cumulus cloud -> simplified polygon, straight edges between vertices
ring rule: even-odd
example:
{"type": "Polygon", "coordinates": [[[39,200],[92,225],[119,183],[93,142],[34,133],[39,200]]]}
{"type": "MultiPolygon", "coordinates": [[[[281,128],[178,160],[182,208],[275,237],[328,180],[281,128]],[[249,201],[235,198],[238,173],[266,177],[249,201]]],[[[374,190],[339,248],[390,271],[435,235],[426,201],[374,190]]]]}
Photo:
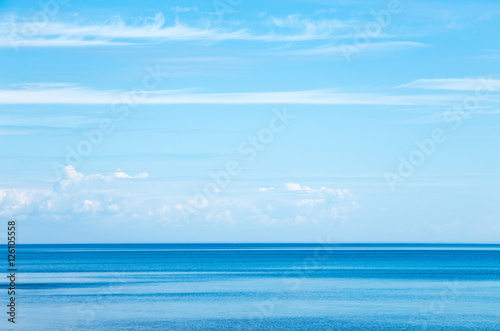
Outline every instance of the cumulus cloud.
{"type": "Polygon", "coordinates": [[[218,222],[232,224],[235,222],[231,214],[231,211],[226,209],[226,210],[221,211],[214,214],[215,213],[208,213],[206,216],[206,221],[220,223],[218,222]]]}
{"type": "Polygon", "coordinates": [[[291,182],[278,187],[262,188],[246,195],[233,195],[228,192],[223,192],[214,199],[197,199],[188,195],[178,196],[173,188],[152,193],[150,189],[142,179],[147,178],[147,173],[132,175],[119,169],[109,174],[85,174],[68,165],[64,170],[62,178],[53,184],[52,189],[40,190],[6,189],[0,191],[0,216],[58,221],[102,221],[125,222],[131,221],[144,222],[160,222],[180,224],[187,224],[185,205],[198,210],[189,217],[189,222],[206,222],[229,225],[239,223],[254,223],[264,225],[280,224],[332,222],[338,220],[346,221],[350,211],[357,208],[357,203],[349,190],[324,187],[316,188],[291,182]]]}
{"type": "Polygon", "coordinates": [[[294,206],[295,205],[299,207],[304,206],[310,206],[312,207],[319,204],[323,204],[325,203],[325,199],[301,199],[299,200],[294,202],[294,206]]]}
{"type": "Polygon", "coordinates": [[[256,189],[260,192],[262,192],[271,191],[275,189],[274,187],[265,188],[264,187],[256,189]]]}
{"type": "Polygon", "coordinates": [[[234,220],[237,222],[245,219],[263,225],[270,225],[284,223],[316,223],[325,222],[329,223],[337,221],[347,221],[350,212],[359,207],[353,195],[348,189],[332,188],[322,186],[317,188],[290,182],[278,187],[262,187],[257,189],[258,194],[248,197],[243,201],[236,201],[229,199],[218,199],[214,201],[205,201],[207,204],[204,208],[210,204],[210,213],[216,213],[223,210],[230,209],[234,220]]]}
{"type": "Polygon", "coordinates": [[[117,213],[123,210],[133,208],[138,202],[125,191],[119,189],[116,185],[121,181],[147,178],[148,174],[144,172],[134,176],[130,175],[119,169],[108,175],[96,174],[86,175],[78,171],[72,166],[66,166],[62,178],[55,183],[52,189],[40,190],[10,189],[0,190],[0,216],[26,217],[30,215],[40,218],[47,218],[55,220],[64,219],[70,219],[90,213],[99,213],[102,217],[117,213]]]}
{"type": "Polygon", "coordinates": [[[119,169],[112,173],[108,175],[94,174],[89,175],[85,175],[79,172],[72,166],[66,166],[63,171],[63,174],[61,178],[55,185],[55,190],[64,190],[77,185],[81,186],[88,185],[95,185],[102,182],[108,182],[117,179],[141,179],[148,178],[149,174],[145,172],[132,176],[119,169]]]}
{"type": "Polygon", "coordinates": [[[287,191],[293,191],[305,193],[309,194],[330,195],[335,195],[340,198],[350,197],[351,193],[348,189],[339,189],[324,187],[316,188],[312,188],[308,186],[302,186],[297,183],[290,183],[292,182],[284,184],[287,191]]]}

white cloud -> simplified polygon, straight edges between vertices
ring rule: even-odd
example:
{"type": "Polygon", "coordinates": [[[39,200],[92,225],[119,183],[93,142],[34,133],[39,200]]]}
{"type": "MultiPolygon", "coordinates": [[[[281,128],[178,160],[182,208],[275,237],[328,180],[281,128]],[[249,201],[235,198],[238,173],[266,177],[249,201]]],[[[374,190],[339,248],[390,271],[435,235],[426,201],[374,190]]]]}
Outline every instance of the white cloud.
{"type": "Polygon", "coordinates": [[[97,210],[97,204],[90,200],[84,200],[83,205],[82,211],[93,211],[97,210]]]}
{"type": "Polygon", "coordinates": [[[492,92],[495,91],[500,91],[500,80],[493,79],[490,77],[471,78],[451,79],[419,79],[414,81],[410,83],[399,86],[399,87],[406,88],[426,89],[433,90],[444,90],[467,91],[473,91],[477,90],[488,91],[492,92]]]}
{"type": "Polygon", "coordinates": [[[3,129],[0,128],[0,136],[5,135],[14,135],[12,136],[19,135],[31,135],[35,133],[35,131],[34,130],[20,129],[11,129],[7,130],[3,129]]]}
{"type": "Polygon", "coordinates": [[[73,166],[66,166],[63,171],[63,174],[60,180],[54,186],[56,190],[67,190],[75,186],[80,187],[84,185],[88,186],[92,186],[103,182],[107,182],[111,181],[115,179],[141,179],[148,178],[149,174],[145,172],[139,174],[134,176],[127,174],[118,168],[114,173],[107,175],[96,174],[88,175],[84,175],[83,173],[79,173],[73,166]]]}
{"type": "Polygon", "coordinates": [[[274,187],[270,187],[268,188],[258,188],[258,191],[261,192],[271,191],[275,189],[274,187]]]}
{"type": "Polygon", "coordinates": [[[127,174],[119,169],[108,175],[95,174],[89,175],[84,175],[71,166],[67,166],[61,179],[55,183],[52,190],[38,190],[12,189],[0,190],[0,216],[30,217],[35,216],[39,219],[50,219],[54,220],[67,219],[77,219],[84,216],[88,213],[95,213],[100,219],[115,215],[126,217],[136,211],[142,202],[137,198],[121,188],[118,184],[123,181],[127,181],[135,179],[147,178],[148,174],[144,173],[134,176],[127,174]]]}
{"type": "Polygon", "coordinates": [[[208,213],[205,218],[207,222],[225,223],[230,224],[234,224],[235,222],[231,214],[231,211],[226,209],[220,212],[214,213],[208,213]]]}
{"type": "Polygon", "coordinates": [[[278,27],[289,28],[299,28],[315,32],[326,30],[330,33],[334,29],[338,29],[343,28],[352,29],[352,24],[348,24],[337,19],[324,19],[314,20],[304,17],[300,14],[292,14],[282,17],[278,17],[272,16],[269,18],[274,25],[278,27]]]}
{"type": "Polygon", "coordinates": [[[350,191],[346,189],[337,189],[325,187],[321,187],[315,189],[308,186],[302,186],[297,183],[286,183],[285,187],[287,191],[293,191],[310,194],[327,195],[334,195],[340,198],[350,197],[351,195],[350,191]]]}
{"type": "Polygon", "coordinates": [[[300,191],[306,189],[304,190],[309,190],[310,188],[306,186],[302,187],[301,188],[300,184],[294,183],[289,183],[285,184],[286,189],[290,191],[300,191]]]}
{"type": "Polygon", "coordinates": [[[16,213],[21,213],[25,211],[25,209],[31,205],[38,195],[43,194],[43,192],[39,192],[31,190],[2,189],[0,192],[0,216],[11,216],[16,213]]]}
{"type": "Polygon", "coordinates": [[[180,13],[189,12],[194,12],[198,11],[198,8],[196,7],[181,7],[178,6],[170,8],[172,12],[176,13],[176,14],[180,13]]]}
{"type": "Polygon", "coordinates": [[[39,85],[35,87],[27,86],[10,86],[6,88],[0,89],[0,104],[106,104],[111,105],[116,104],[120,105],[125,104],[129,99],[131,104],[276,104],[305,104],[328,105],[396,105],[402,106],[407,105],[450,105],[457,97],[453,95],[392,95],[368,93],[353,93],[341,92],[335,89],[308,90],[275,92],[208,93],[195,93],[189,90],[174,90],[140,91],[141,97],[137,96],[137,91],[125,92],[110,90],[95,90],[74,86],[46,87],[39,85]]]}
{"type": "Polygon", "coordinates": [[[293,204],[299,207],[306,206],[313,207],[319,204],[323,204],[325,203],[325,199],[301,199],[299,200],[294,202],[293,204]]]}
{"type": "Polygon", "coordinates": [[[308,220],[304,217],[300,215],[297,215],[295,219],[296,222],[299,223],[303,223],[307,221],[308,220]]]}
{"type": "MultiPolygon", "coordinates": [[[[349,212],[359,207],[352,192],[348,189],[330,188],[325,186],[317,187],[313,187],[292,182],[290,182],[271,192],[266,188],[261,188],[257,191],[264,192],[263,199],[250,200],[247,205],[240,206],[241,208],[234,211],[237,220],[241,217],[250,217],[259,223],[268,225],[278,223],[283,223],[290,222],[299,223],[310,222],[314,223],[325,222],[332,222],[339,219],[343,221],[347,221],[349,212]]],[[[226,206],[224,202],[220,202],[221,207],[226,206]]]]}
{"type": "Polygon", "coordinates": [[[296,33],[300,30],[300,34],[296,34],[294,39],[291,35],[287,37],[296,41],[305,40],[326,40],[334,38],[346,38],[353,27],[352,22],[343,22],[337,19],[311,19],[298,14],[293,14],[282,17],[277,17],[273,16],[269,17],[269,22],[273,27],[287,31],[291,31],[296,33]]]}
{"type": "Polygon", "coordinates": [[[136,178],[148,178],[149,176],[149,174],[145,172],[139,174],[134,176],[129,175],[119,169],[117,169],[111,177],[112,178],[127,178],[131,179],[136,178]]]}
{"type": "Polygon", "coordinates": [[[247,39],[256,39],[245,30],[229,31],[219,28],[204,27],[204,28],[191,27],[176,21],[172,26],[166,26],[164,16],[160,13],[153,18],[146,20],[142,25],[128,25],[118,17],[101,24],[89,24],[85,25],[73,23],[50,21],[38,25],[29,21],[17,21],[15,17],[4,17],[0,22],[0,46],[7,47],[25,47],[78,46],[114,45],[122,45],[161,40],[165,41],[194,40],[211,40],[215,41],[247,39]]]}
{"type": "Polygon", "coordinates": [[[175,224],[185,224],[185,210],[183,206],[187,205],[200,211],[190,216],[190,222],[208,222],[224,224],[245,223],[256,223],[264,225],[281,224],[301,222],[332,222],[338,219],[348,219],[348,214],[358,206],[350,191],[323,187],[313,188],[291,183],[281,189],[266,190],[264,195],[260,194],[240,196],[224,194],[213,199],[190,199],[188,195],[180,197],[171,190],[148,194],[143,194],[150,191],[141,180],[130,180],[145,177],[144,175],[131,176],[120,170],[108,175],[95,174],[87,175],[77,171],[74,167],[66,167],[63,178],[56,182],[51,190],[34,190],[16,189],[0,190],[0,217],[16,217],[21,219],[34,218],[45,221],[88,221],[90,214],[93,221],[131,222],[135,220],[139,222],[163,222],[175,224]]]}
{"type": "MultiPolygon", "coordinates": [[[[296,14],[281,18],[275,17],[271,18],[270,22],[273,27],[270,31],[257,33],[253,33],[246,29],[231,30],[225,27],[214,27],[214,22],[203,22],[194,27],[180,22],[177,18],[172,25],[166,24],[166,20],[162,13],[158,13],[155,17],[146,19],[141,24],[131,25],[126,23],[119,16],[98,24],[84,24],[50,20],[39,23],[26,20],[20,20],[14,16],[5,16],[0,19],[0,47],[59,47],[63,46],[72,47],[113,45],[124,45],[164,41],[220,41],[233,40],[271,42],[286,42],[297,41],[326,40],[338,37],[345,37],[345,29],[353,26],[338,20],[326,19],[314,20],[302,17],[296,14]],[[286,33],[279,34],[275,32],[274,28],[286,29],[286,33]]],[[[193,11],[197,8],[183,8],[177,7],[172,9],[175,13],[193,11]]]]}
{"type": "Polygon", "coordinates": [[[335,55],[350,58],[361,54],[365,52],[374,52],[395,51],[427,46],[426,44],[410,41],[394,41],[376,42],[356,43],[348,41],[344,43],[332,45],[325,45],[313,48],[294,51],[291,52],[295,54],[312,55],[329,55],[327,56],[335,55]]]}
{"type": "Polygon", "coordinates": [[[66,166],[60,180],[55,182],[52,189],[42,190],[9,189],[0,190],[0,216],[5,217],[31,218],[35,217],[40,220],[76,221],[81,220],[88,220],[90,213],[92,220],[121,222],[126,221],[184,223],[184,210],[179,201],[183,201],[200,212],[192,215],[192,222],[202,221],[226,224],[233,224],[237,222],[254,222],[267,225],[278,223],[295,222],[330,222],[340,217],[347,218],[348,212],[357,206],[350,191],[346,189],[336,189],[325,187],[314,188],[296,183],[288,183],[280,189],[271,187],[258,190],[266,194],[238,196],[223,194],[213,199],[181,197],[169,190],[147,195],[143,192],[151,192],[140,179],[147,178],[148,174],[144,172],[136,175],[130,175],[120,169],[108,174],[85,174],[70,166],[66,166]]]}

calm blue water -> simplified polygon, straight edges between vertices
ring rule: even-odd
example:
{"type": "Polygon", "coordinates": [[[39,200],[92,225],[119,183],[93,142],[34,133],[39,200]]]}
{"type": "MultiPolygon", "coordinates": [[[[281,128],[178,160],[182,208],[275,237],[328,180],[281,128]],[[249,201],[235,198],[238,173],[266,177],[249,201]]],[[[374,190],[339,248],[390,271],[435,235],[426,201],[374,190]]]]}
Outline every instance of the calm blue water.
{"type": "MultiPolygon", "coordinates": [[[[111,244],[107,245],[19,245],[18,252],[17,330],[321,330],[352,329],[364,330],[466,329],[500,330],[500,245],[368,245],[248,244],[111,244]]],[[[8,324],[3,311],[0,329],[8,324]]],[[[2,302],[7,303],[6,290],[2,290],[2,302]]]]}

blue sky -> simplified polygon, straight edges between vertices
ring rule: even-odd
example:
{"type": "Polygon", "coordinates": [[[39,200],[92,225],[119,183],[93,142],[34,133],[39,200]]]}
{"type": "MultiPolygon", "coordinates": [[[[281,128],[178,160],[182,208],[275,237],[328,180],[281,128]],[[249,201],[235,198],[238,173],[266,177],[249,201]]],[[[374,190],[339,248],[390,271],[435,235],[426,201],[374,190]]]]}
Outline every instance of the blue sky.
{"type": "Polygon", "coordinates": [[[1,218],[16,217],[20,222],[20,241],[27,243],[104,242],[315,242],[327,240],[334,242],[497,242],[500,231],[499,183],[500,50],[498,44],[500,5],[496,1],[289,1],[140,1],[88,1],[52,0],[45,5],[35,1],[0,1],[0,204],[1,218]]]}

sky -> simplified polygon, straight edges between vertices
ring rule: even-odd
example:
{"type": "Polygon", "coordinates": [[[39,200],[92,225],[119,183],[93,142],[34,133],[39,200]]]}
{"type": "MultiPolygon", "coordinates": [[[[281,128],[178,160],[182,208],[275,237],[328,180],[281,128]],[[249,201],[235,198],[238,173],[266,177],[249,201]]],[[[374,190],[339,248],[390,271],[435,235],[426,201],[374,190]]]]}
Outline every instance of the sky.
{"type": "MultiPolygon", "coordinates": [[[[496,1],[269,1],[227,0],[205,1],[46,1],[0,1],[0,219],[17,218],[20,243],[250,242],[417,242],[499,243],[500,230],[500,156],[500,47],[498,43],[500,4],[496,1]]],[[[5,238],[6,225],[0,232],[5,238]]]]}

